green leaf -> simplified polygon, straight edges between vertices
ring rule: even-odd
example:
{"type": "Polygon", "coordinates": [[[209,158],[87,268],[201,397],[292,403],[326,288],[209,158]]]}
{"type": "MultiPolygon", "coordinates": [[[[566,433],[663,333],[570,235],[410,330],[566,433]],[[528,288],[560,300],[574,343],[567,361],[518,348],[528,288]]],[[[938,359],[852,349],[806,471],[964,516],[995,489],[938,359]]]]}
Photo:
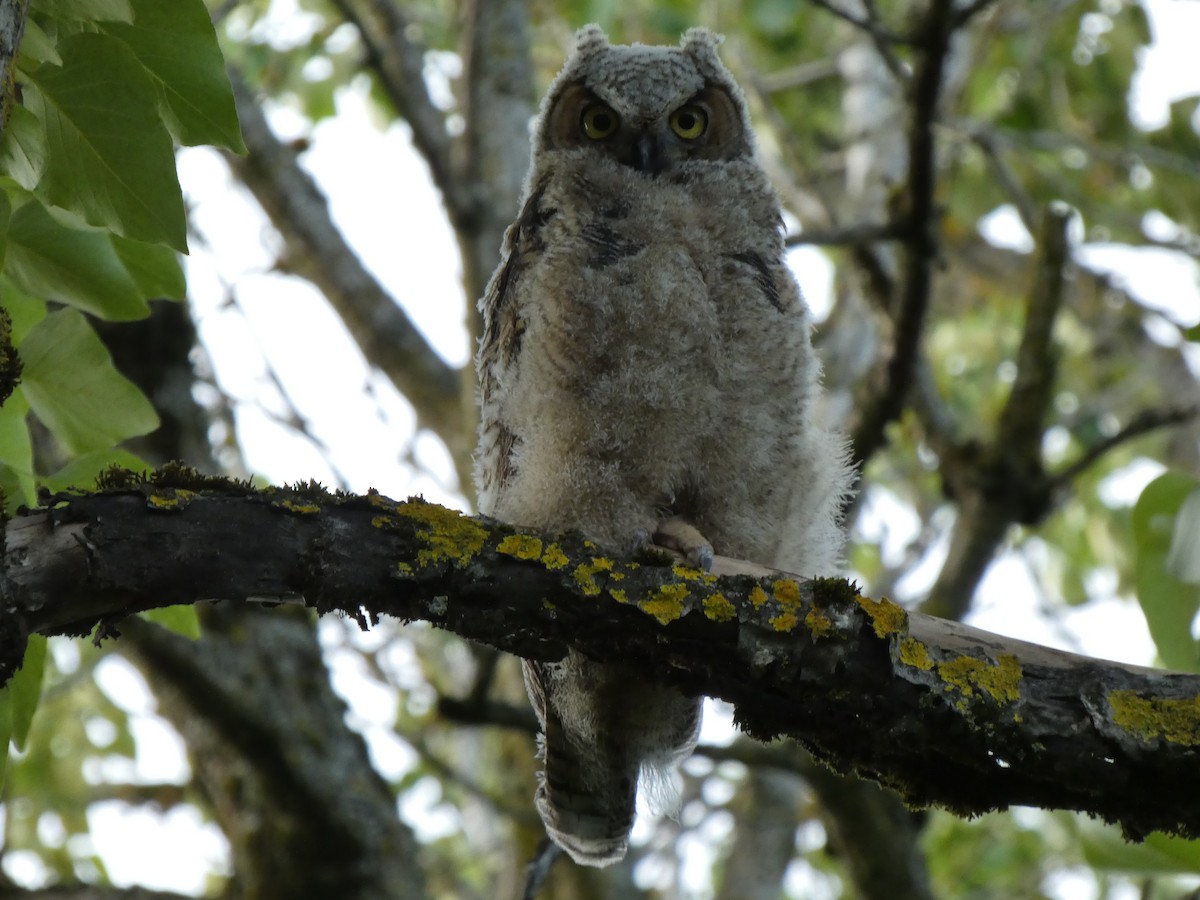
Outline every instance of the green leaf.
{"type": "Polygon", "coordinates": [[[36,0],[35,7],[38,12],[49,17],[89,22],[100,20],[117,20],[127,22],[133,22],[133,10],[128,0],[36,0]]]}
{"type": "Polygon", "coordinates": [[[150,311],[138,284],[124,265],[110,236],[100,231],[67,227],[37,201],[31,201],[13,212],[9,228],[6,272],[18,287],[32,295],[67,303],[106,319],[115,320],[131,320],[145,317],[150,311]]]}
{"type": "Polygon", "coordinates": [[[19,750],[24,750],[31,725],[40,700],[45,665],[47,641],[46,636],[34,634],[29,637],[22,665],[9,682],[5,689],[11,692],[12,706],[12,739],[19,750]]]}
{"type": "Polygon", "coordinates": [[[71,488],[90,489],[95,487],[97,476],[112,466],[117,466],[134,471],[145,471],[153,468],[148,463],[129,451],[119,448],[113,448],[80,455],[52,475],[42,479],[42,485],[52,492],[64,491],[71,488]]]}
{"type": "Polygon", "coordinates": [[[13,703],[11,693],[8,686],[0,690],[0,789],[3,789],[7,768],[13,721],[12,710],[13,703]]]}
{"type": "Polygon", "coordinates": [[[1133,510],[1132,522],[1136,553],[1134,580],[1138,599],[1146,618],[1149,630],[1164,664],[1170,668],[1188,671],[1200,671],[1200,653],[1191,633],[1192,624],[1200,607],[1200,586],[1185,583],[1170,573],[1167,564],[1176,519],[1185,499],[1196,486],[1195,480],[1180,473],[1168,472],[1153,481],[1145,488],[1133,510]]]}
{"type": "Polygon", "coordinates": [[[126,438],[148,433],[158,426],[158,418],[151,404],[138,389],[115,369],[107,350],[81,314],[74,310],[63,310],[49,315],[32,330],[20,348],[25,364],[23,388],[33,411],[65,445],[69,452],[79,454],[110,448],[126,438]]]}
{"type": "Polygon", "coordinates": [[[1083,822],[1080,827],[1082,848],[1088,864],[1098,869],[1140,875],[1192,874],[1200,870],[1200,841],[1168,836],[1160,832],[1153,832],[1141,843],[1128,842],[1121,835],[1118,829],[1093,822],[1083,822]]]}
{"type": "Polygon", "coordinates": [[[171,248],[156,244],[144,243],[113,235],[112,243],[118,257],[126,270],[136,283],[142,298],[149,299],[166,299],[183,300],[186,296],[186,280],[177,254],[171,248]]]}
{"type": "Polygon", "coordinates": [[[19,64],[22,69],[28,69],[34,64],[45,62],[61,65],[62,60],[58,53],[55,41],[31,18],[27,17],[19,49],[19,64]]]}
{"type": "Polygon", "coordinates": [[[185,215],[170,135],[159,117],[157,93],[148,73],[126,44],[105,34],[81,33],[64,38],[59,47],[64,62],[62,66],[42,65],[29,74],[24,103],[42,122],[46,131],[47,166],[38,190],[52,203],[80,214],[89,224],[105,227],[123,236],[152,243],[164,243],[186,253],[185,215]]]}
{"type": "Polygon", "coordinates": [[[196,608],[189,605],[178,605],[145,611],[141,614],[143,618],[156,623],[179,635],[194,640],[200,638],[201,630],[196,608]]]}
{"type": "Polygon", "coordinates": [[[112,24],[104,27],[105,31],[126,43],[151,75],[161,101],[164,120],[177,141],[185,145],[213,144],[238,152],[245,152],[224,61],[209,12],[201,0],[132,0],[135,14],[135,25],[112,24]]]}
{"type": "MultiPolygon", "coordinates": [[[[0,189],[0,270],[2,270],[7,244],[7,236],[8,228],[12,212],[12,207],[11,202],[6,192],[0,189]]],[[[0,303],[5,299],[0,294],[0,303]]],[[[10,334],[10,339],[15,341],[15,337],[10,334]]]]}
{"type": "Polygon", "coordinates": [[[47,310],[45,301],[30,295],[19,288],[4,274],[0,274],[0,302],[8,312],[12,320],[12,338],[14,345],[19,346],[30,329],[46,315],[47,310]]]}
{"type": "Polygon", "coordinates": [[[33,468],[33,457],[32,442],[27,417],[29,405],[22,389],[18,388],[0,408],[0,462],[10,469],[19,495],[5,497],[10,504],[16,502],[31,504],[36,502],[36,480],[33,468]]]}
{"type": "Polygon", "coordinates": [[[41,179],[46,165],[45,132],[41,122],[29,109],[20,105],[14,105],[0,144],[0,170],[27,191],[34,191],[41,179]]]}

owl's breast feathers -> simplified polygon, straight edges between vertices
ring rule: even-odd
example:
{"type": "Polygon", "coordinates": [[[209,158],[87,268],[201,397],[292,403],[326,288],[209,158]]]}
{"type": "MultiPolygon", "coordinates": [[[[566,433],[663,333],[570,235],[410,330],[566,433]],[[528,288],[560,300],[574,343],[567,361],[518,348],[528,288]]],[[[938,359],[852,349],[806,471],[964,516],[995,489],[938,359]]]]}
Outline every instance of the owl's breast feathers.
{"type": "Polygon", "coordinates": [[[638,482],[676,484],[690,466],[684,460],[723,416],[721,397],[768,389],[793,378],[794,350],[807,337],[807,318],[795,284],[784,263],[777,204],[758,171],[726,163],[720,178],[707,168],[675,180],[643,177],[610,160],[581,167],[550,157],[534,168],[526,201],[506,235],[503,258],[481,302],[484,324],[478,359],[482,413],[477,475],[483,511],[512,480],[519,466],[574,454],[635,475],[638,482]]]}

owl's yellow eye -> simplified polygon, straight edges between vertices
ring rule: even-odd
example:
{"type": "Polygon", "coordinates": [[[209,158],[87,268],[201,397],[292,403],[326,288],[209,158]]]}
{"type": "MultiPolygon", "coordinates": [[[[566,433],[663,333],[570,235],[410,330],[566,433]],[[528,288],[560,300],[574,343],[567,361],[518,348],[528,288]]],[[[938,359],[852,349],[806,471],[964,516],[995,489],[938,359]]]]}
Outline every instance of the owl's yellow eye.
{"type": "Polygon", "coordinates": [[[708,116],[704,109],[696,105],[686,105],[673,112],[670,118],[670,126],[676,135],[686,140],[694,140],[698,138],[705,132],[708,122],[708,116]]]}
{"type": "Polygon", "coordinates": [[[581,126],[585,135],[592,140],[602,140],[611,136],[617,129],[619,125],[619,117],[611,108],[601,102],[593,102],[585,107],[581,116],[581,126]]]}

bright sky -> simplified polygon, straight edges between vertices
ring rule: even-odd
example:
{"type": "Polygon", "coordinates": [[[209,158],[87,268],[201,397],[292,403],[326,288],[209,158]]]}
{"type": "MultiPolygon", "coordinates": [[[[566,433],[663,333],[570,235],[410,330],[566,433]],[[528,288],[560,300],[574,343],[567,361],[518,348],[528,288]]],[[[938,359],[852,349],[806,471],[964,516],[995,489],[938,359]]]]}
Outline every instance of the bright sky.
{"type": "MultiPolygon", "coordinates": [[[[338,319],[317,292],[302,281],[270,271],[277,241],[259,208],[235,185],[218,154],[198,148],[180,153],[180,174],[205,245],[193,241],[188,277],[202,340],[213,359],[220,388],[234,401],[240,445],[249,468],[276,483],[312,478],[361,492],[372,486],[395,498],[419,493],[434,501],[462,507],[452,468],[440,441],[413,434],[413,412],[386,380],[371,372],[338,319]],[[298,438],[287,423],[294,409],[306,422],[312,439],[298,438]],[[312,359],[337,359],[337,365],[312,366],[312,359]]],[[[403,124],[381,130],[364,103],[364,85],[358,82],[339,93],[337,118],[313,128],[285,109],[272,110],[273,125],[285,136],[309,134],[312,146],[303,161],[331,199],[334,218],[370,268],[448,361],[459,366],[469,359],[456,244],[423,164],[412,149],[403,124]]],[[[982,585],[972,623],[990,630],[1108,658],[1147,664],[1154,652],[1137,604],[1111,597],[1113,586],[1098,578],[1095,594],[1111,598],[1049,617],[1033,601],[1038,592],[1025,562],[1011,555],[994,565],[982,585]]],[[[90,811],[96,846],[115,882],[188,892],[201,891],[206,873],[224,864],[224,839],[186,808],[162,815],[109,802],[90,811]]],[[[1140,122],[1150,127],[1165,120],[1168,101],[1200,92],[1200,66],[1194,65],[1196,36],[1200,34],[1200,2],[1148,0],[1158,44],[1146,57],[1135,87],[1140,122]]],[[[145,781],[185,780],[188,767],[178,738],[153,715],[154,699],[132,668],[114,658],[96,672],[104,691],[133,713],[139,748],[134,776],[145,781]]],[[[1089,263],[1118,269],[1134,293],[1187,322],[1200,321],[1196,265],[1160,251],[1087,252],[1089,263]]],[[[411,765],[410,752],[390,733],[393,699],[362,679],[351,653],[339,652],[329,640],[335,684],[347,699],[381,769],[396,774],[411,765]]],[[[795,262],[803,290],[817,308],[826,306],[832,277],[823,255],[808,249],[795,262]]],[[[275,0],[272,39],[288,43],[306,40],[313,21],[290,0],[275,0]]],[[[890,523],[884,553],[902,545],[916,526],[909,512],[881,492],[869,512],[890,523]]],[[[432,835],[455,824],[433,797],[411,799],[404,815],[432,835]]],[[[1130,503],[1158,470],[1148,463],[1105,485],[1113,502],[1130,503]]],[[[1001,210],[988,225],[990,238],[1019,247],[1028,240],[1015,217],[1001,210]]],[[[4,870],[21,883],[36,884],[42,879],[36,863],[20,853],[3,857],[4,870]]],[[[728,717],[710,714],[705,740],[728,738],[728,717]]],[[[943,547],[909,580],[915,592],[936,570],[943,547]]],[[[1065,898],[1092,896],[1068,877],[1055,895],[1065,898]]],[[[90,777],[129,777],[99,762],[90,777]]],[[[69,663],[70,649],[58,647],[60,663],[69,663]]],[[[325,623],[323,633],[341,631],[335,623],[325,623]]]]}

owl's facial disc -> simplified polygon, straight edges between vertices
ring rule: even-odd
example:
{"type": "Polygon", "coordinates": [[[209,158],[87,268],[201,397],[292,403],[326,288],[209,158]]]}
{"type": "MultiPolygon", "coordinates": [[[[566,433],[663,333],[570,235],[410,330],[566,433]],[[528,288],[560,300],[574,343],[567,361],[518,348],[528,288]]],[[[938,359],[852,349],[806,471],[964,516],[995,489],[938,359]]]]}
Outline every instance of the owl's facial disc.
{"type": "Polygon", "coordinates": [[[540,137],[543,149],[592,147],[624,166],[650,177],[668,175],[691,161],[732,159],[752,152],[735,98],[721,85],[709,85],[694,93],[669,95],[664,91],[631,102],[617,94],[612,86],[581,81],[565,85],[553,100],[540,137]]]}

